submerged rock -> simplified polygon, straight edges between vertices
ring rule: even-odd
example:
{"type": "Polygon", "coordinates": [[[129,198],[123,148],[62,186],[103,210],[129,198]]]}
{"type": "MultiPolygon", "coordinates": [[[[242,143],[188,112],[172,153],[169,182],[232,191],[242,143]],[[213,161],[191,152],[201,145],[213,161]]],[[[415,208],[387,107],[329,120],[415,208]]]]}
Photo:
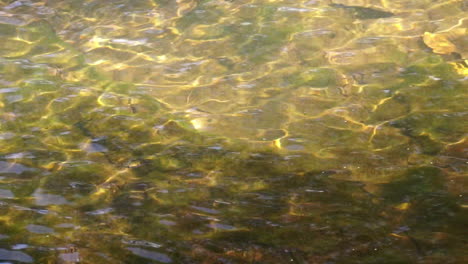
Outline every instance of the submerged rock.
{"type": "Polygon", "coordinates": [[[353,15],[354,16],[359,19],[372,19],[385,18],[394,16],[395,15],[391,12],[381,10],[374,8],[357,6],[353,6],[341,4],[330,4],[331,7],[338,8],[342,8],[350,11],[353,15]]]}
{"type": "Polygon", "coordinates": [[[18,251],[12,251],[4,249],[0,249],[0,260],[6,260],[22,262],[27,263],[31,263],[33,262],[33,258],[30,256],[22,252],[18,251]]]}
{"type": "Polygon", "coordinates": [[[11,199],[15,197],[12,191],[7,189],[0,189],[0,199],[11,199]]]}
{"type": "Polygon", "coordinates": [[[68,202],[63,196],[52,194],[45,193],[43,189],[39,188],[31,195],[35,198],[36,204],[37,205],[41,206],[54,205],[60,205],[67,204],[68,202]]]}
{"type": "Polygon", "coordinates": [[[28,171],[34,171],[34,169],[30,168],[27,167],[21,164],[16,163],[12,163],[8,162],[0,161],[0,173],[6,173],[21,174],[28,171]]]}
{"type": "Polygon", "coordinates": [[[157,252],[146,250],[140,248],[132,247],[130,247],[126,248],[134,254],[141,257],[153,260],[164,263],[171,263],[172,261],[172,259],[168,256],[165,254],[157,252]]]}
{"type": "Polygon", "coordinates": [[[55,231],[53,229],[45,226],[39,225],[38,225],[31,224],[26,227],[27,230],[33,233],[41,234],[45,234],[52,233],[55,231]]]}

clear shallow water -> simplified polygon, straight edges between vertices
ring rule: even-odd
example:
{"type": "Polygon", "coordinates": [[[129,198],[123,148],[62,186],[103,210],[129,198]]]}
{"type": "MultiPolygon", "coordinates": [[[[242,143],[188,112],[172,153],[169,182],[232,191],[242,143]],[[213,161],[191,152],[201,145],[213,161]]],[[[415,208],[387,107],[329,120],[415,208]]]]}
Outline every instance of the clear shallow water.
{"type": "Polygon", "coordinates": [[[466,174],[467,168],[466,113],[466,1],[220,1],[70,1],[0,1],[0,8],[0,260],[13,263],[461,263],[466,262],[466,174]]]}

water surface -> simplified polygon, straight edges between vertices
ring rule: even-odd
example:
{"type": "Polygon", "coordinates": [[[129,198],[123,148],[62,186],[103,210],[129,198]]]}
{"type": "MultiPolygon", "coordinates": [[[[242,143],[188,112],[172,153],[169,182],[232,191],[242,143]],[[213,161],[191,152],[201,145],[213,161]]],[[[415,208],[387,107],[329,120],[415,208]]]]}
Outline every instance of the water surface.
{"type": "Polygon", "coordinates": [[[10,263],[467,263],[467,105],[467,2],[459,0],[417,0],[413,1],[355,0],[318,1],[288,0],[44,0],[0,0],[0,260],[10,263]]]}

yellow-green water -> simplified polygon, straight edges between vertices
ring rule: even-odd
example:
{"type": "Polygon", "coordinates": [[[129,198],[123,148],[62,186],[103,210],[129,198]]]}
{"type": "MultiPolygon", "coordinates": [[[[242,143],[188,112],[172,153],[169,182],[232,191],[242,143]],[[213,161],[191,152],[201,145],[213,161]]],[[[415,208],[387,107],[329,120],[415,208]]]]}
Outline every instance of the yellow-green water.
{"type": "Polygon", "coordinates": [[[0,0],[0,262],[15,263],[467,263],[467,256],[467,99],[467,2],[463,0],[344,0],[328,1],[308,0],[43,0],[0,0]]]}

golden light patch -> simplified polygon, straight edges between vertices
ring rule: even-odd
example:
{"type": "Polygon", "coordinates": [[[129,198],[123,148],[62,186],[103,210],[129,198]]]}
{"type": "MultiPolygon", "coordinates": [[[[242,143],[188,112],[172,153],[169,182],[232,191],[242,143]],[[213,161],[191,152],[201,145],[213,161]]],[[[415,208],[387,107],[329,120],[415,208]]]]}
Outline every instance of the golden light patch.
{"type": "Polygon", "coordinates": [[[427,32],[425,32],[423,36],[423,40],[426,45],[432,49],[434,53],[441,54],[449,54],[456,51],[456,46],[445,37],[444,35],[440,34],[434,34],[427,32]]]}
{"type": "Polygon", "coordinates": [[[408,210],[410,206],[410,203],[402,203],[398,205],[393,208],[403,211],[408,210]]]}

